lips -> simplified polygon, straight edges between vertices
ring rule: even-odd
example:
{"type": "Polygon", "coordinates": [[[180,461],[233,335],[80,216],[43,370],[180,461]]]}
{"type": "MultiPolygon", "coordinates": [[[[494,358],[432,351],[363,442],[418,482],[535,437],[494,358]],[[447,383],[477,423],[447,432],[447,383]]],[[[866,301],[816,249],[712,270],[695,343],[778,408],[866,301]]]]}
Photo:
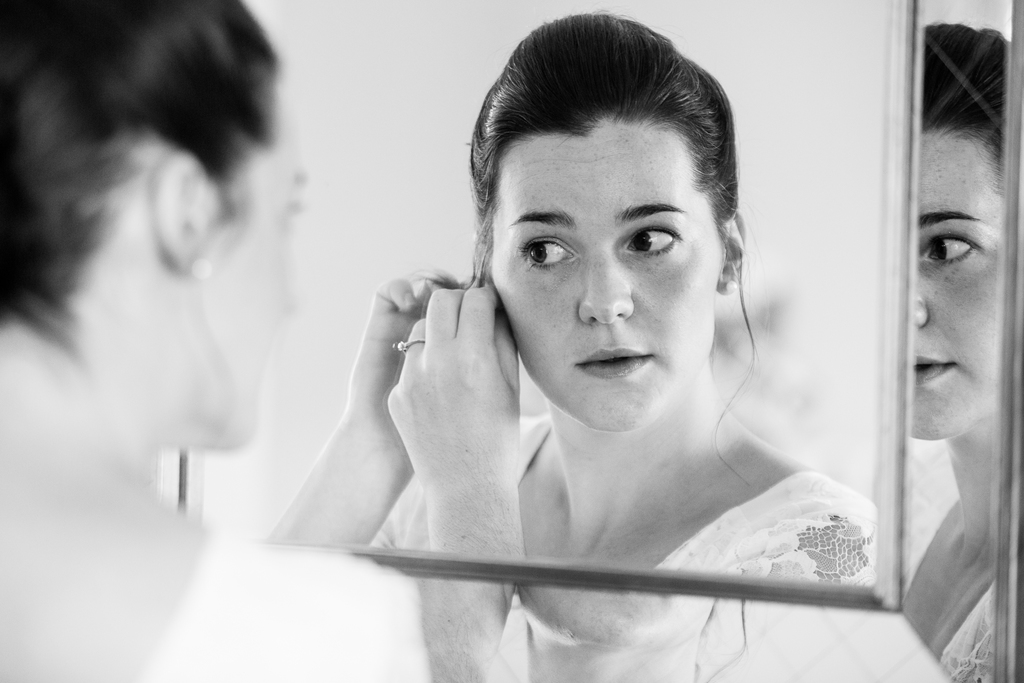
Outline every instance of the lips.
{"type": "Polygon", "coordinates": [[[576,364],[582,371],[592,376],[608,379],[628,376],[644,367],[652,360],[653,356],[630,349],[621,348],[601,350],[590,355],[583,362],[576,364]]]}
{"type": "Polygon", "coordinates": [[[936,379],[954,368],[956,363],[943,361],[923,356],[918,356],[915,360],[915,381],[918,386],[923,385],[936,379]]]}

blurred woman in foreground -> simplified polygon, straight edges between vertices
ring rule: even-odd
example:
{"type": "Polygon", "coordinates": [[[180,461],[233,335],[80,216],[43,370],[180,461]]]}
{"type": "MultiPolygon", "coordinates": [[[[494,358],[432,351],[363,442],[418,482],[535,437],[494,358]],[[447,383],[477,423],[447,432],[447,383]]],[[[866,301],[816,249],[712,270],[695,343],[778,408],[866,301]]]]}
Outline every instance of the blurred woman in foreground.
{"type": "Polygon", "coordinates": [[[289,224],[295,211],[301,175],[275,93],[276,58],[261,29],[237,0],[17,0],[0,3],[0,541],[0,679],[23,681],[425,680],[426,668],[413,585],[350,559],[263,549],[212,536],[158,506],[146,487],[160,446],[234,447],[250,439],[255,426],[257,386],[278,329],[292,306],[285,263],[289,224]]]}

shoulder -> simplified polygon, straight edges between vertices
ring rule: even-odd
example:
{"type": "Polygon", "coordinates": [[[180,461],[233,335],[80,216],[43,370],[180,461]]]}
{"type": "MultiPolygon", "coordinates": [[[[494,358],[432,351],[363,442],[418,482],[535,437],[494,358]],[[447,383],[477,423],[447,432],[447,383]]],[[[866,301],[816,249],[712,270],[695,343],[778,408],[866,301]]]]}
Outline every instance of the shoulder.
{"type": "Polygon", "coordinates": [[[739,508],[740,518],[736,524],[744,532],[736,537],[729,554],[735,571],[747,575],[818,580],[866,585],[874,580],[876,510],[871,501],[847,487],[817,472],[803,471],[786,478],[768,491],[739,508]]]}
{"type": "Polygon", "coordinates": [[[861,584],[870,584],[875,578],[875,506],[862,495],[820,473],[804,470],[790,475],[752,499],[729,510],[665,560],[660,566],[730,572],[744,575],[861,584]]]}
{"type": "Polygon", "coordinates": [[[426,680],[426,657],[419,629],[418,595],[412,581],[341,553],[255,545],[216,537],[208,542],[186,595],[151,662],[143,681],[288,680],[320,681],[337,680],[339,674],[366,681],[426,680]]]}

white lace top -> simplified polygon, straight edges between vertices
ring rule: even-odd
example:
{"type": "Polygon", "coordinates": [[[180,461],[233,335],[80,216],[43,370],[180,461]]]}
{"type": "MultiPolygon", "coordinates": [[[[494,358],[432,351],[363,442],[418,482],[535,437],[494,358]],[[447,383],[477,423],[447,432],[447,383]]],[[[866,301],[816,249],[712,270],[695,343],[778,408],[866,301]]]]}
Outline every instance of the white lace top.
{"type": "MultiPolygon", "coordinates": [[[[875,506],[861,495],[817,472],[805,471],[790,476],[753,499],[724,513],[660,562],[658,568],[866,585],[875,581],[875,506]]],[[[674,596],[673,618],[666,622],[664,638],[650,638],[643,648],[635,647],[645,666],[633,673],[626,664],[616,671],[617,661],[602,660],[611,642],[595,648],[592,654],[580,657],[575,680],[653,680],[658,640],[671,663],[669,680],[683,680],[676,672],[687,670],[686,679],[694,681],[722,680],[719,674],[733,669],[750,642],[749,616],[739,601],[674,596]]],[[[399,501],[373,543],[385,548],[429,549],[424,493],[414,480],[399,501]]],[[[500,650],[507,661],[498,662],[501,667],[515,671],[520,680],[525,680],[525,646],[515,640],[526,635],[531,618],[515,603],[500,650]]],[[[521,443],[523,474],[551,428],[549,420],[524,420],[521,443]]],[[[630,646],[614,646],[622,652],[630,646]]]]}
{"type": "Polygon", "coordinates": [[[949,675],[952,683],[990,683],[994,681],[992,644],[993,606],[993,587],[990,586],[943,651],[940,663],[949,675]]]}

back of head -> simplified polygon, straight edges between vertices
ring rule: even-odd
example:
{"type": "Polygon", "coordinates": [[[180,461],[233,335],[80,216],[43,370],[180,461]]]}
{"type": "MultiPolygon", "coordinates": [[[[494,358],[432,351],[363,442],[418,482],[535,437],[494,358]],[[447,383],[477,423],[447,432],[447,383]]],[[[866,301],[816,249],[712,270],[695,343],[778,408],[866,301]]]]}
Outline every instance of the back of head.
{"type": "Polygon", "coordinates": [[[735,216],[738,200],[737,162],[732,115],[728,100],[718,81],[700,67],[679,53],[668,39],[637,22],[607,13],[571,15],[539,27],[518,45],[484,102],[472,136],[471,177],[478,218],[475,265],[478,277],[487,275],[493,243],[490,222],[497,199],[498,175],[503,153],[516,141],[542,134],[586,135],[603,120],[661,126],[680,133],[692,154],[697,186],[708,198],[720,227],[735,216]]]}
{"type": "Polygon", "coordinates": [[[924,132],[944,133],[968,138],[981,144],[989,154],[997,173],[1001,173],[1007,41],[998,31],[991,29],[975,29],[961,24],[935,24],[925,27],[925,42],[922,127],[924,132]]]}
{"type": "Polygon", "coordinates": [[[134,144],[152,136],[193,155],[212,179],[226,185],[251,145],[269,143],[273,127],[270,104],[276,57],[257,23],[238,0],[3,0],[0,4],[0,324],[19,319],[52,336],[65,336],[68,298],[76,288],[88,257],[102,241],[106,194],[131,172],[129,154],[134,144]]]}

